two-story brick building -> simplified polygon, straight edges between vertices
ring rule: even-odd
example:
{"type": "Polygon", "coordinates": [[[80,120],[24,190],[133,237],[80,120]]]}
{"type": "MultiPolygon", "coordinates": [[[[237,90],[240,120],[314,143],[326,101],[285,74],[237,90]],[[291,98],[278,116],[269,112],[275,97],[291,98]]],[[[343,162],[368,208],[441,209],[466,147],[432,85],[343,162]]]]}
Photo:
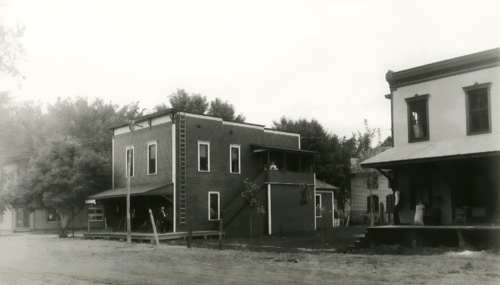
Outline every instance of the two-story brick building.
{"type": "MultiPolygon", "coordinates": [[[[148,231],[148,209],[152,209],[155,219],[163,214],[158,210],[164,206],[168,221],[166,231],[186,231],[188,221],[192,218],[193,230],[210,230],[223,218],[225,230],[238,234],[248,234],[250,220],[254,221],[253,231],[266,234],[311,230],[316,229],[315,198],[314,152],[300,150],[300,135],[267,129],[260,125],[225,121],[216,117],[167,110],[136,119],[132,133],[128,124],[113,128],[113,189],[92,196],[88,199],[101,207],[107,226],[123,229],[125,222],[125,197],[127,190],[127,178],[130,174],[131,191],[132,229],[138,231],[148,231]],[[241,195],[246,178],[260,186],[259,199],[265,211],[259,214],[245,206],[245,202],[241,195]],[[279,170],[270,170],[271,162],[275,162],[279,170]],[[127,168],[129,159],[131,167],[127,168]]],[[[332,206],[334,201],[327,201],[321,202],[332,206]]],[[[333,209],[329,221],[333,224],[333,209]]]]}
{"type": "Polygon", "coordinates": [[[477,223],[500,224],[500,218],[500,67],[500,48],[481,52],[396,72],[389,71],[386,76],[391,92],[386,98],[391,99],[391,110],[394,147],[363,162],[362,167],[375,168],[392,179],[393,185],[401,192],[401,222],[407,224],[413,223],[416,203],[423,202],[427,207],[428,221],[439,224],[468,223],[477,223]],[[384,170],[392,170],[392,174],[384,170]]]}

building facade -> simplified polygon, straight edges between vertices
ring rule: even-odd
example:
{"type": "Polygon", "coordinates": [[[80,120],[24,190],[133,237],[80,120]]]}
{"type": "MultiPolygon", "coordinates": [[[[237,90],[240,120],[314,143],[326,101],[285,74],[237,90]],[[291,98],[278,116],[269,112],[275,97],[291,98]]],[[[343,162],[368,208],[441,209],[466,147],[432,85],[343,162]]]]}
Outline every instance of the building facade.
{"type": "Polygon", "coordinates": [[[498,224],[500,220],[500,185],[499,180],[500,162],[500,48],[481,52],[396,72],[389,71],[386,76],[391,92],[386,98],[391,99],[391,110],[394,147],[363,162],[361,167],[377,169],[391,180],[393,187],[401,192],[401,222],[405,224],[413,223],[416,204],[423,203],[426,207],[426,224],[479,223],[498,224]]]}
{"type": "MultiPolygon", "coordinates": [[[[58,218],[56,212],[52,210],[36,210],[32,211],[23,207],[15,207],[9,206],[6,210],[0,213],[0,232],[18,232],[59,230],[58,218]]],[[[8,191],[7,189],[17,185],[18,178],[22,173],[26,171],[29,165],[29,157],[16,157],[14,158],[3,162],[0,168],[0,191],[8,191]]],[[[83,211],[76,216],[68,228],[87,228],[87,215],[86,211],[83,211]]]]}
{"type": "Polygon", "coordinates": [[[89,202],[102,207],[106,226],[119,230],[124,230],[127,184],[130,175],[132,229],[138,231],[150,231],[150,209],[160,231],[186,231],[189,223],[194,230],[209,230],[217,228],[222,219],[226,231],[247,235],[251,232],[262,234],[311,230],[316,228],[314,198],[315,193],[314,152],[300,150],[300,135],[266,129],[260,125],[230,122],[215,117],[168,110],[136,119],[133,130],[129,124],[113,128],[113,189],[89,197],[89,202]],[[245,188],[245,180],[259,187],[258,195],[259,209],[250,207],[241,194],[245,188]],[[272,170],[272,162],[278,170],[272,170]]]}

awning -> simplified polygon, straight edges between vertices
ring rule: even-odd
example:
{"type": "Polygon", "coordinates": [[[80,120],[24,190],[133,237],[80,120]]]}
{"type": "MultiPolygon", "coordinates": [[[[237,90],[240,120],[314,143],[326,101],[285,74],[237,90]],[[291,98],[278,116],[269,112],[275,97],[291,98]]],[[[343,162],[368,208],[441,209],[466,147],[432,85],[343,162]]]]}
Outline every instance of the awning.
{"type": "MultiPolygon", "coordinates": [[[[137,196],[165,195],[173,195],[173,184],[156,183],[154,184],[132,185],[130,191],[130,197],[137,196]]],[[[127,191],[127,187],[123,187],[119,188],[110,189],[105,191],[88,197],[87,200],[93,200],[113,198],[122,197],[126,197],[127,191]]]]}
{"type": "Polygon", "coordinates": [[[338,187],[331,185],[318,179],[316,179],[316,189],[319,190],[329,190],[331,191],[340,189],[338,187]]]}
{"type": "Polygon", "coordinates": [[[361,165],[364,168],[379,168],[395,166],[400,164],[459,159],[492,156],[496,156],[500,155],[500,136],[494,136],[490,134],[477,135],[459,139],[434,142],[429,141],[412,143],[404,146],[396,147],[387,150],[362,162],[361,165]]]}
{"type": "Polygon", "coordinates": [[[304,150],[292,148],[288,148],[282,147],[263,145],[255,144],[251,144],[254,153],[266,151],[273,151],[291,153],[309,154],[310,155],[318,154],[320,152],[304,150]]]}

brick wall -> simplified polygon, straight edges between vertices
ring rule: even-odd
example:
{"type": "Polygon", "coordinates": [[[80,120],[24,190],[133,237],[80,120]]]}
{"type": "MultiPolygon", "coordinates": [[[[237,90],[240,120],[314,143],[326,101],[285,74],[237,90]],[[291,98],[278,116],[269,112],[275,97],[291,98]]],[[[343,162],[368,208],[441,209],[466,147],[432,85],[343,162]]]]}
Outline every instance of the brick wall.
{"type": "Polygon", "coordinates": [[[260,166],[260,161],[251,149],[251,144],[260,144],[292,148],[298,148],[300,139],[296,136],[284,135],[266,132],[261,128],[244,127],[224,124],[219,120],[187,117],[186,125],[187,141],[187,179],[186,183],[187,203],[187,217],[193,217],[195,229],[210,229],[208,218],[208,191],[220,191],[221,209],[225,209],[243,190],[243,181],[247,178],[254,180],[262,170],[260,166]],[[198,172],[198,141],[205,141],[210,142],[210,172],[198,172]],[[241,145],[241,174],[230,174],[230,144],[241,145]]]}
{"type": "Polygon", "coordinates": [[[135,185],[160,182],[171,183],[172,179],[172,123],[165,123],[158,125],[144,128],[136,130],[133,134],[132,143],[130,141],[130,133],[121,134],[114,137],[114,146],[113,150],[114,154],[114,188],[124,187],[128,184],[125,176],[126,172],[126,146],[134,145],[134,175],[131,179],[131,184],[135,185]],[[148,142],[157,141],[157,174],[147,175],[147,150],[148,142]]]}

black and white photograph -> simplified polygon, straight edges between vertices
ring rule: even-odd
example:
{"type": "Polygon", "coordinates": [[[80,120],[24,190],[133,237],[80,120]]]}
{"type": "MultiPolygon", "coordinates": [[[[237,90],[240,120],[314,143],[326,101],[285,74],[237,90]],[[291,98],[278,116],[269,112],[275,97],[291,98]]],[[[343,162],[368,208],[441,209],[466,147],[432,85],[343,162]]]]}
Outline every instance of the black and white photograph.
{"type": "Polygon", "coordinates": [[[403,1],[399,0],[240,0],[163,0],[0,0],[0,285],[29,284],[500,284],[500,0],[403,1]]]}

